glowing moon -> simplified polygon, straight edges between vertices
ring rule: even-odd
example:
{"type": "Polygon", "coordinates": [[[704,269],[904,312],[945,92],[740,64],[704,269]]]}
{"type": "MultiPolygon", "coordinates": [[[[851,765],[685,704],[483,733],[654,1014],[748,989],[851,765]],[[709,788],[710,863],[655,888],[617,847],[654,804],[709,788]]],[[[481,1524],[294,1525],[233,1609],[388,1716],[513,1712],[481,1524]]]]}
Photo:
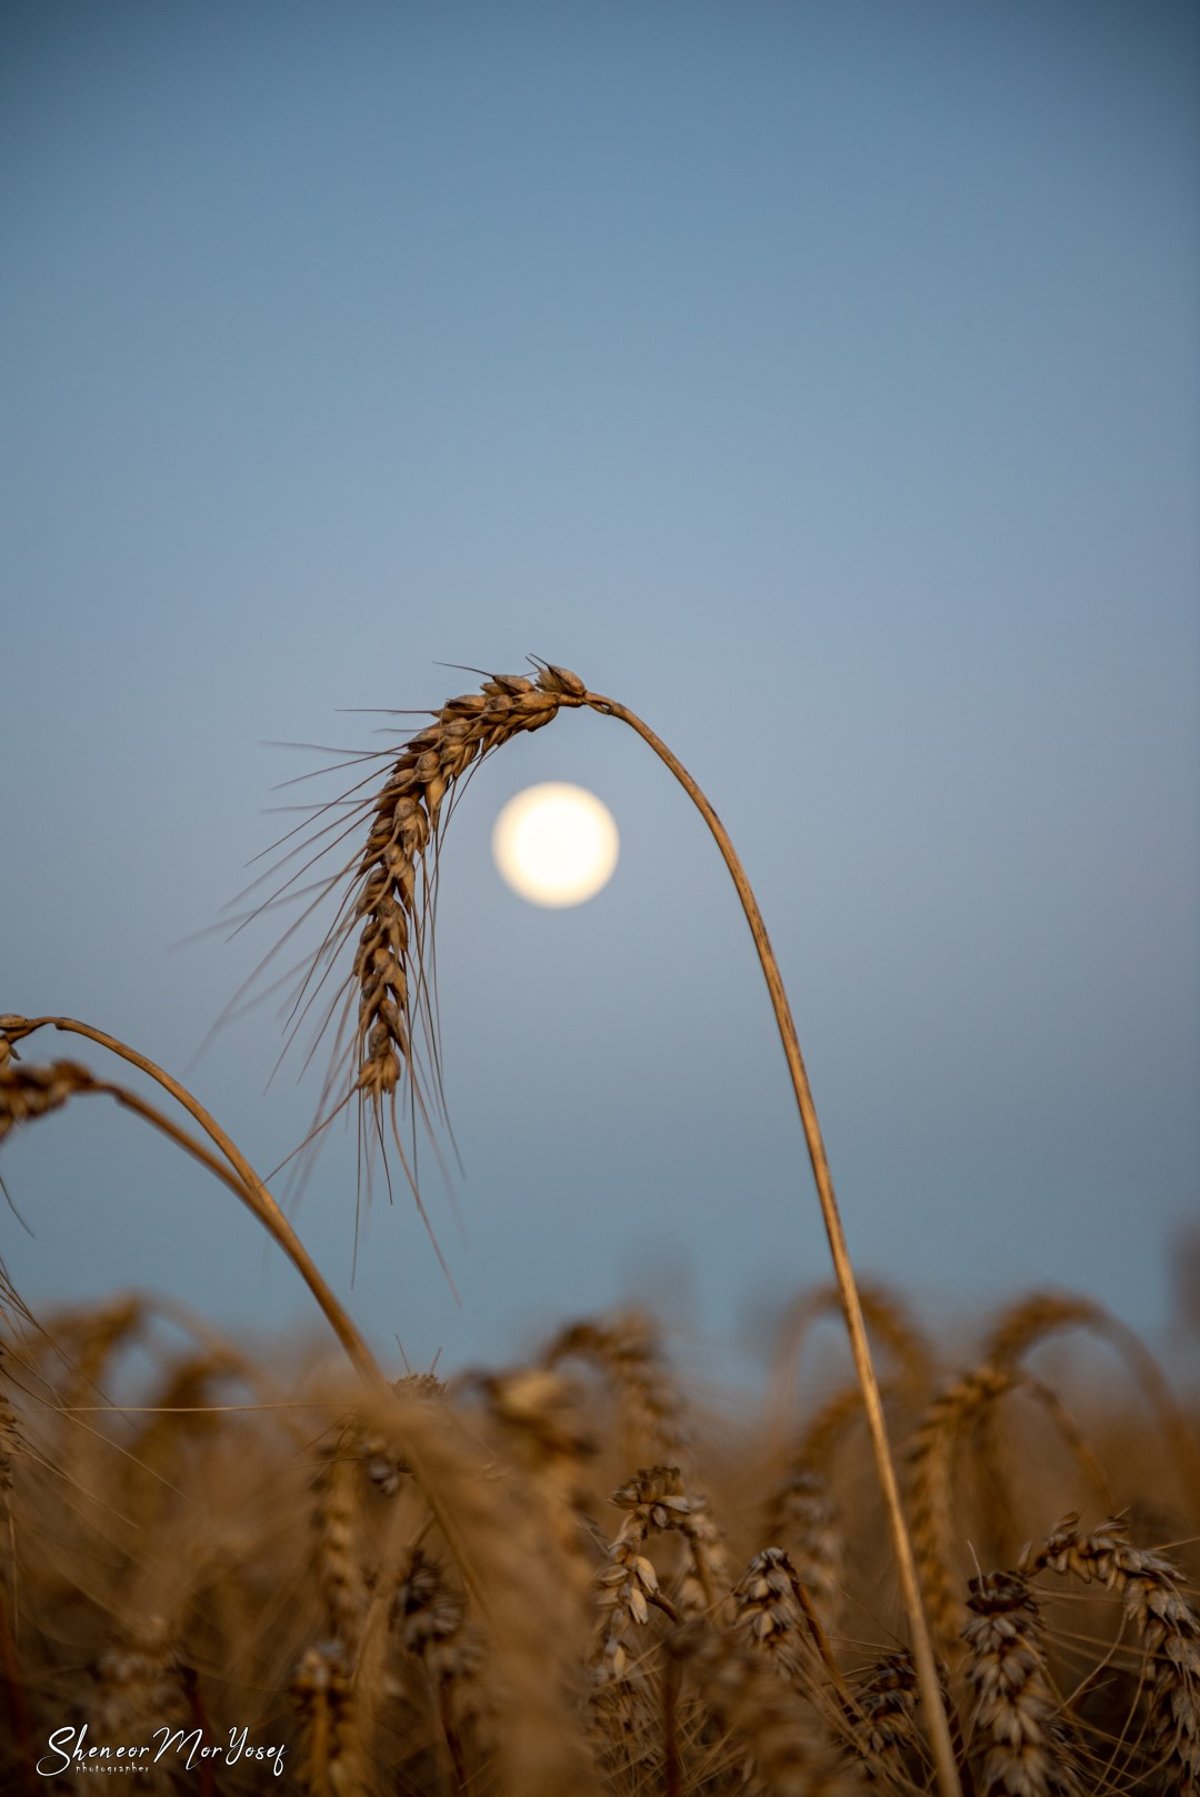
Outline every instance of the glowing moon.
{"type": "Polygon", "coordinates": [[[496,820],[492,840],[493,856],[504,879],[518,894],[534,903],[550,907],[569,907],[593,897],[609,880],[618,862],[619,840],[616,824],[607,807],[588,790],[568,783],[545,783],[525,789],[506,804],[496,820]]]}

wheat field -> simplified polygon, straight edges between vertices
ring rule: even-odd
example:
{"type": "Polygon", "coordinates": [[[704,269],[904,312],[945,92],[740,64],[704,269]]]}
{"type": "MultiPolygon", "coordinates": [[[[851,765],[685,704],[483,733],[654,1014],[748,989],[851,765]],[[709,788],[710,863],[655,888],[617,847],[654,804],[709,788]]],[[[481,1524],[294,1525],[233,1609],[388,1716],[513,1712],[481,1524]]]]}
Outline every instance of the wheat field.
{"type": "MultiPolygon", "coordinates": [[[[243,1792],[278,1774],[287,1788],[316,1793],[926,1792],[934,1782],[855,1383],[789,1390],[800,1334],[834,1298],[814,1293],[780,1324],[776,1374],[757,1413],[722,1414],[690,1401],[651,1318],[636,1312],[567,1325],[528,1364],[441,1380],[412,1374],[370,1393],[322,1364],[257,1364],[197,1322],[135,1293],[33,1326],[10,1314],[4,1345],[0,1472],[4,1524],[0,1763],[4,1789],[80,1788],[75,1746],[150,1747],[153,1789],[243,1792]]],[[[1038,1294],[998,1317],[974,1369],[955,1378],[894,1296],[868,1288],[863,1295],[880,1354],[963,1789],[983,1793],[1194,1791],[1200,1781],[1200,1625],[1192,1595],[1198,1467],[1190,1421],[1136,1364],[1099,1399],[1090,1334],[1112,1332],[1102,1311],[1062,1294],[1038,1294]],[[1031,1367],[1068,1328],[1073,1405],[1031,1367]]]]}
{"type": "Polygon", "coordinates": [[[128,1046],[75,1019],[0,1017],[0,1139],[97,1095],[126,1106],[204,1164],[254,1215],[303,1274],[342,1351],[249,1353],[162,1297],[122,1292],[91,1308],[33,1317],[5,1277],[0,1290],[0,1774],[4,1790],[89,1790],[98,1775],[158,1791],[540,1797],[938,1791],[942,1797],[1200,1791],[1200,1620],[1195,1601],[1200,1470],[1194,1391],[1177,1388],[1131,1331],[1083,1295],[1035,1291],[1006,1306],[971,1343],[940,1340],[894,1292],[860,1282],[850,1266],[794,1028],[753,895],[708,802],[648,726],[564,669],[541,663],[532,676],[497,676],[445,705],[386,762],[381,790],[312,817],[300,861],[331,848],[338,864],[320,889],[337,907],[297,996],[300,1016],[343,957],[316,1019],[333,1050],[312,1138],[348,1107],[359,1111],[360,1174],[412,1159],[404,1124],[432,1128],[443,1111],[430,968],[437,842],[474,766],[518,733],[546,726],[562,707],[586,705],[634,726],[708,815],[762,957],[833,1254],[834,1282],[799,1296],[779,1319],[763,1392],[724,1406],[699,1390],[652,1316],[638,1311],[569,1321],[522,1364],[439,1376],[380,1367],[258,1174],[186,1089],[128,1046]],[[53,1026],[150,1077],[153,1099],[80,1061],[44,1057],[38,1033],[53,1026]],[[807,1342],[824,1317],[842,1318],[851,1352],[844,1377],[812,1373],[807,1342]]]}

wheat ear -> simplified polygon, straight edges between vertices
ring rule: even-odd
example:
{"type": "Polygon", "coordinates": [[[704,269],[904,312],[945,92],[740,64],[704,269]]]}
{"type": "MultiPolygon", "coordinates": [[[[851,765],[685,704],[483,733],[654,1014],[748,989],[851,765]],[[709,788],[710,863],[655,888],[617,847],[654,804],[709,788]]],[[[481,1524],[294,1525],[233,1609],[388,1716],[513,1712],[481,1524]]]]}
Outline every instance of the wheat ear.
{"type": "Polygon", "coordinates": [[[972,1613],[962,1632],[969,1653],[965,1672],[976,1694],[975,1734],[983,1749],[983,1797],[1081,1797],[1082,1787],[1068,1759],[1068,1741],[1056,1720],[1059,1707],[1047,1672],[1038,1608],[1026,1578],[1017,1572],[1000,1572],[971,1579],[968,1607],[972,1613]]]}
{"type": "Polygon", "coordinates": [[[361,922],[351,979],[351,1002],[357,1002],[356,1066],[350,1090],[372,1113],[372,1138],[386,1144],[387,1128],[403,1156],[396,1124],[395,1095],[406,1070],[412,1075],[413,1104],[425,1111],[413,1055],[414,1023],[433,1014],[422,966],[432,889],[426,850],[436,846],[445,809],[453,800],[455,783],[486,755],[517,734],[549,724],[562,707],[590,709],[623,722],[641,737],[682,785],[709,827],[738,893],[767,985],[803,1128],[871,1438],[942,1797],[959,1797],[960,1787],[929,1634],[859,1293],[848,1250],[820,1126],[782,976],[753,890],[727,832],[702,790],[675,755],[641,718],[612,697],[592,692],[575,673],[544,662],[533,676],[492,676],[478,692],[451,699],[434,714],[434,722],[407,742],[375,804],[368,841],[355,869],[352,893],[317,965],[361,922]]]}
{"type": "Polygon", "coordinates": [[[1151,1736],[1158,1751],[1162,1788],[1195,1797],[1200,1790],[1200,1618],[1188,1599],[1181,1573],[1165,1555],[1133,1546],[1125,1516],[1111,1517],[1088,1536],[1079,1532],[1077,1515],[1066,1516],[1039,1550],[1028,1550],[1021,1570],[1033,1574],[1047,1567],[1061,1574],[1072,1573],[1085,1582],[1095,1580],[1121,1597],[1126,1617],[1133,1623],[1145,1647],[1148,1664],[1147,1697],[1151,1736]]]}

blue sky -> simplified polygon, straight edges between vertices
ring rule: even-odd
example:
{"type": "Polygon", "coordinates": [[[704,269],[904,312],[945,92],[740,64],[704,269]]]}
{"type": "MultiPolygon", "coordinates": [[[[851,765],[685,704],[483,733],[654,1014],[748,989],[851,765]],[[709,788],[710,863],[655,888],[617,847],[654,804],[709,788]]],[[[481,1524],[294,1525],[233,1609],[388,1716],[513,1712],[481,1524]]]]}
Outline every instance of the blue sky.
{"type": "MultiPolygon", "coordinates": [[[[515,670],[530,651],[564,662],[645,715],[702,781],[739,845],[785,968],[856,1261],[938,1314],[961,1316],[1047,1280],[1086,1290],[1151,1332],[1167,1318],[1171,1235],[1197,1214],[1200,835],[1197,15],[1177,5],[496,5],[10,5],[0,59],[6,787],[0,915],[0,1009],[81,1014],[182,1072],[264,1169],[303,1135],[317,1092],[289,1063],[263,1096],[281,1038],[270,1004],[198,1047],[273,935],[201,938],[278,827],[271,788],[321,760],[264,742],[387,743],[342,708],[432,706],[470,682],[439,661],[515,670]]],[[[505,752],[475,780],[444,849],[439,958],[448,1094],[463,1161],[461,1232],[435,1180],[428,1195],[465,1304],[456,1309],[408,1203],[374,1206],[350,1306],[382,1350],[458,1363],[513,1354],[540,1328],[631,1294],[658,1299],[719,1357],[795,1286],[825,1278],[826,1254],[785,1072],[748,938],[714,850],[667,776],[617,724],[576,713],[505,752]],[[613,809],[624,838],[619,874],[597,901],[563,914],[534,910],[501,885],[487,850],[495,812],[521,785],[554,778],[587,784],[613,809]]],[[[3,1254],[25,1295],[41,1305],[133,1284],[172,1291],[233,1328],[273,1328],[308,1317],[308,1301],[221,1192],[121,1117],[84,1104],[5,1147],[5,1179],[37,1239],[5,1223],[3,1254]]],[[[330,1142],[296,1219],[333,1283],[348,1294],[355,1194],[351,1143],[330,1142]]]]}

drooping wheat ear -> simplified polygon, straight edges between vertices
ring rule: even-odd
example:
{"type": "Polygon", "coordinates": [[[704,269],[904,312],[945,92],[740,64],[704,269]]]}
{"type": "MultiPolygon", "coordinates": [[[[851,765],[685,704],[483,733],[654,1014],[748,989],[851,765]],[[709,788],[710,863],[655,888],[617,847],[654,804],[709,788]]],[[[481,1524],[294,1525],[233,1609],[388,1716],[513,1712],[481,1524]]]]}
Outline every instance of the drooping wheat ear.
{"type": "Polygon", "coordinates": [[[1072,1766],[1072,1742],[1057,1721],[1058,1704],[1047,1672],[1038,1608],[1026,1578],[1017,1572],[1001,1572],[971,1579],[968,1607],[972,1613],[962,1632],[968,1651],[966,1675],[977,1696],[972,1730],[983,1757],[981,1797],[1082,1797],[1083,1787],[1072,1766]]]}
{"type": "Polygon", "coordinates": [[[350,1674],[342,1648],[337,1643],[325,1643],[309,1648],[301,1659],[291,1687],[302,1721],[302,1745],[298,1772],[301,1788],[311,1797],[370,1797],[370,1786],[358,1733],[350,1674]]]}
{"type": "Polygon", "coordinates": [[[754,1645],[772,1663],[785,1681],[806,1690],[811,1699],[821,1696],[829,1700],[835,1691],[848,1710],[854,1703],[838,1669],[809,1594],[786,1551],[773,1545],[756,1554],[733,1590],[733,1632],[754,1645]]]}
{"type": "MultiPolygon", "coordinates": [[[[169,1365],[160,1387],[151,1397],[148,1415],[129,1446],[136,1466],[161,1476],[186,1449],[189,1442],[214,1430],[218,1416],[208,1399],[212,1388],[243,1372],[245,1364],[241,1356],[227,1349],[213,1348],[187,1354],[169,1365]]],[[[144,1523],[152,1519],[155,1509],[167,1496],[167,1487],[159,1477],[150,1480],[150,1511],[144,1503],[139,1515],[144,1523]]]]}
{"type": "Polygon", "coordinates": [[[1134,1331],[1092,1299],[1060,1291],[1033,1292],[1002,1312],[988,1337],[984,1358],[996,1365],[1017,1364],[1046,1337],[1068,1329],[1083,1328],[1108,1341],[1118,1352],[1138,1383],[1174,1455],[1178,1470],[1193,1507],[1200,1510],[1200,1438],[1175,1398],[1159,1362],[1134,1331]]]}
{"type": "MultiPolygon", "coordinates": [[[[674,1461],[675,1495],[682,1507],[675,1513],[687,1521],[673,1522],[686,1544],[686,1557],[675,1599],[683,1616],[711,1614],[724,1601],[729,1589],[728,1561],[723,1536],[713,1516],[708,1495],[690,1477],[686,1489],[680,1481],[680,1467],[690,1463],[690,1441],[683,1402],[673,1381],[656,1327],[639,1311],[628,1311],[606,1321],[581,1321],[560,1332],[545,1351],[549,1367],[569,1357],[590,1360],[606,1374],[620,1405],[622,1454],[626,1461],[654,1460],[660,1473],[674,1461]]],[[[628,1493],[637,1481],[621,1489],[628,1493]]]]}
{"type": "Polygon", "coordinates": [[[1165,1555],[1133,1546],[1125,1516],[1111,1517],[1089,1535],[1080,1533],[1078,1515],[1065,1517],[1044,1544],[1026,1554],[1022,1569],[1032,1575],[1044,1568],[1098,1583],[1121,1597],[1126,1618],[1137,1628],[1147,1659],[1146,1699],[1151,1742],[1156,1754],[1156,1777],[1162,1781],[1156,1788],[1195,1797],[1200,1790],[1200,1617],[1188,1599],[1181,1573],[1165,1555]]]}
{"type": "Polygon", "coordinates": [[[689,1511],[677,1467],[656,1466],[642,1471],[613,1494],[612,1502],[626,1513],[608,1549],[606,1563],[596,1577],[598,1622],[592,1660],[597,1686],[620,1685],[628,1681],[631,1663],[628,1645],[634,1626],[644,1627],[649,1618],[649,1605],[663,1603],[657,1572],[643,1550],[651,1534],[683,1527],[689,1511]]]}
{"type": "Polygon", "coordinates": [[[312,966],[299,1006],[312,1003],[335,954],[358,931],[347,1003],[354,1012],[354,1064],[348,1089],[316,1127],[320,1127],[356,1094],[366,1112],[369,1141],[386,1149],[389,1134],[402,1158],[395,1095],[408,1073],[411,1121],[428,1120],[429,1108],[418,1077],[414,1023],[427,1023],[435,1083],[438,1069],[434,1003],[422,970],[430,964],[428,935],[437,869],[426,859],[455,796],[456,786],[483,757],[518,733],[548,724],[562,707],[585,707],[632,727],[674,775],[705,819],[737,890],[768,988],[809,1154],[873,1446],[942,1796],[957,1797],[960,1788],[914,1561],[863,1314],[809,1081],[779,967],[759,907],[732,841],[708,799],[677,757],[643,720],[615,699],[590,691],[577,674],[542,663],[533,678],[510,676],[488,678],[481,691],[451,700],[434,714],[434,722],[405,745],[373,807],[367,844],[351,868],[351,885],[338,916],[312,966]]]}
{"type": "MultiPolygon", "coordinates": [[[[532,680],[524,676],[494,676],[483,683],[482,691],[450,699],[435,714],[433,723],[408,740],[376,801],[369,836],[356,869],[357,896],[352,917],[360,927],[352,974],[358,995],[355,1041],[357,1062],[356,1087],[380,1113],[385,1101],[391,1106],[402,1077],[413,1068],[414,1026],[420,1018],[432,1026],[428,992],[421,975],[431,871],[425,855],[436,844],[444,807],[452,798],[455,784],[471,767],[512,738],[550,724],[562,704],[582,705],[586,694],[584,683],[568,671],[546,666],[532,680]]],[[[393,1138],[400,1149],[392,1109],[393,1138]]]]}
{"type": "Polygon", "coordinates": [[[771,1793],[771,1797],[839,1797],[863,1790],[861,1779],[831,1741],[815,1711],[778,1673],[769,1660],[747,1640],[729,1631],[717,1633],[699,1624],[689,1624],[666,1639],[667,1652],[694,1676],[715,1719],[736,1741],[756,1779],[749,1788],[771,1793]]]}
{"type": "MultiPolygon", "coordinates": [[[[826,1475],[831,1475],[835,1455],[847,1433],[864,1413],[861,1387],[855,1382],[844,1385],[829,1395],[806,1423],[799,1437],[792,1459],[793,1463],[813,1468],[826,1475]]],[[[889,1383],[881,1389],[884,1402],[890,1402],[896,1389],[889,1383]]]]}

